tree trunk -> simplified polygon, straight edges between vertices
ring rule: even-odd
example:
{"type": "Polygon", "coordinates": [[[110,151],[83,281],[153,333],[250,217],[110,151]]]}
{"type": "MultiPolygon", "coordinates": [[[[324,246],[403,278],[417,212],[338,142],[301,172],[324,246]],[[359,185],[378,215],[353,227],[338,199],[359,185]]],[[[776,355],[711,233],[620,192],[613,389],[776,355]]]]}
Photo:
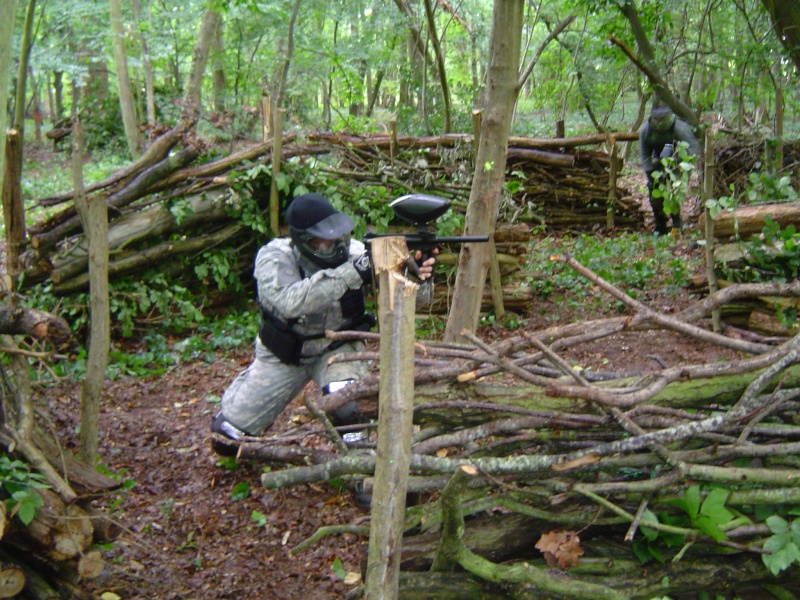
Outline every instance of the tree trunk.
{"type": "MultiPolygon", "coordinates": [[[[20,274],[20,256],[24,243],[26,231],[25,224],[25,213],[22,192],[21,180],[19,178],[20,172],[16,169],[10,169],[3,180],[2,191],[3,219],[4,217],[6,246],[5,251],[5,265],[8,278],[9,291],[16,291],[18,278],[20,274]]],[[[2,136],[6,141],[6,165],[21,165],[22,160],[23,146],[20,132],[12,129],[7,134],[2,136]]]]}
{"type": "Polygon", "coordinates": [[[121,4],[120,0],[109,0],[110,6],[111,29],[113,38],[113,49],[115,66],[118,80],[120,107],[129,151],[132,159],[136,160],[141,154],[140,139],[132,90],[128,70],[128,66],[125,45],[125,34],[123,25],[121,4]]]}
{"type": "MultiPolygon", "coordinates": [[[[505,173],[506,155],[511,119],[518,92],[518,83],[521,42],[522,19],[524,4],[521,0],[495,0],[486,102],[474,175],[466,217],[466,235],[488,235],[494,232],[505,173]]],[[[461,250],[453,300],[444,336],[446,341],[458,341],[462,330],[474,331],[478,322],[481,298],[489,266],[490,249],[484,244],[464,244],[461,250]]]]}
{"type": "Polygon", "coordinates": [[[436,66],[442,94],[444,115],[444,120],[442,129],[442,133],[446,134],[450,132],[451,124],[451,103],[449,86],[445,66],[445,59],[443,54],[441,48],[435,22],[433,9],[431,0],[424,0],[424,3],[428,27],[429,37],[433,47],[436,60],[436,66]]]}
{"type": "Polygon", "coordinates": [[[226,78],[224,64],[224,24],[220,17],[214,36],[212,48],[213,53],[212,62],[213,66],[212,75],[212,83],[214,110],[221,113],[226,107],[226,78]]]}
{"type": "MultiPolygon", "coordinates": [[[[0,21],[0,81],[7,82],[11,63],[11,54],[13,46],[13,33],[15,18],[5,18],[0,21]]],[[[6,137],[5,133],[8,126],[8,113],[6,109],[8,97],[8,85],[0,85],[0,92],[0,129],[0,191],[4,189],[5,171],[5,151],[6,137]]],[[[16,0],[0,0],[0,11],[5,15],[15,15],[16,7],[16,0]]]]}
{"type": "Polygon", "coordinates": [[[83,188],[83,146],[82,124],[76,111],[73,129],[73,184],[75,192],[75,201],[88,242],[90,286],[90,335],[86,374],[81,387],[81,409],[79,457],[89,465],[96,463],[99,440],[99,418],[100,400],[110,345],[110,317],[108,275],[108,217],[106,204],[101,197],[87,203],[83,188]]]}
{"type": "Polygon", "coordinates": [[[148,50],[147,39],[141,28],[140,0],[132,0],[132,7],[134,16],[134,20],[137,27],[138,33],[137,37],[140,45],[145,82],[146,111],[147,119],[147,124],[151,127],[155,125],[156,116],[155,111],[154,86],[152,63],[150,55],[148,50]]]}
{"type": "Polygon", "coordinates": [[[200,110],[202,85],[203,76],[208,58],[216,33],[221,25],[221,14],[210,7],[204,13],[194,49],[191,74],[186,86],[183,99],[184,110],[191,114],[196,114],[200,110]]]}
{"type": "Polygon", "coordinates": [[[761,0],[770,15],[777,37],[786,50],[798,70],[800,70],[800,4],[795,0],[761,0]]]}
{"type": "MultiPolygon", "coordinates": [[[[17,82],[13,128],[20,132],[20,136],[24,140],[25,103],[28,69],[33,43],[33,31],[36,0],[28,0],[21,46],[21,54],[18,67],[17,82]]],[[[21,162],[18,168],[21,170],[21,162]]]]}
{"type": "MultiPolygon", "coordinates": [[[[648,79],[656,94],[660,99],[671,107],[675,113],[696,129],[700,125],[700,121],[692,109],[676,95],[672,91],[657,65],[655,52],[646,35],[633,0],[623,0],[619,6],[620,10],[629,23],[641,55],[641,62],[634,60],[634,64],[639,68],[648,79]]],[[[612,37],[612,41],[626,51],[626,47],[620,45],[616,39],[612,37]]]]}

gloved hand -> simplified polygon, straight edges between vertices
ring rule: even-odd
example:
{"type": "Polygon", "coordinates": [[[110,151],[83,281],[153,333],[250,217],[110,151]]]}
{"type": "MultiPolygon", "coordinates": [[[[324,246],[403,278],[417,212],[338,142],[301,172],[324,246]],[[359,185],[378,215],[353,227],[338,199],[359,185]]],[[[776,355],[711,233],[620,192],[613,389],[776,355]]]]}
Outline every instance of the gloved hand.
{"type": "Polygon", "coordinates": [[[371,260],[369,254],[366,252],[354,260],[352,264],[362,279],[363,283],[370,283],[372,280],[372,269],[371,260]]]}
{"type": "Polygon", "coordinates": [[[429,255],[425,255],[420,251],[418,251],[409,257],[406,263],[410,271],[419,279],[423,281],[433,276],[434,267],[436,260],[435,255],[439,253],[438,248],[434,248],[429,255]]]}

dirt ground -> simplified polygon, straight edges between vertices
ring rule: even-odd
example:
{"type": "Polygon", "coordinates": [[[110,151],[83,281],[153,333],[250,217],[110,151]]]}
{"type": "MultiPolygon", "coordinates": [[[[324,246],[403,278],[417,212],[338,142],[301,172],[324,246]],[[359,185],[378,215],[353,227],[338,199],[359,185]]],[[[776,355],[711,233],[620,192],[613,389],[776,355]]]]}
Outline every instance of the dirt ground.
{"type": "MultiPolygon", "coordinates": [[[[343,580],[343,573],[359,574],[366,538],[351,534],[328,536],[301,553],[291,554],[291,549],[324,525],[367,524],[369,515],[354,504],[351,493],[328,484],[304,485],[271,493],[260,486],[260,474],[266,466],[246,463],[232,467],[210,450],[209,422],[229,381],[250,362],[250,349],[245,348],[233,355],[184,364],[160,376],[147,379],[135,377],[106,382],[100,425],[102,463],[112,472],[137,483],[134,488],[97,503],[111,510],[124,531],[105,554],[109,563],[103,575],[89,584],[95,593],[112,592],[124,600],[204,598],[308,600],[342,598],[354,586],[355,575],[343,580]]],[[[607,370],[653,368],[656,359],[668,365],[709,361],[731,353],[707,346],[673,333],[663,331],[618,335],[582,346],[568,356],[583,365],[607,370]]],[[[40,399],[69,444],[78,417],[80,390],[76,384],[40,389],[40,399]]],[[[286,432],[306,410],[296,399],[268,433],[286,432]]],[[[689,301],[688,291],[681,297],[651,298],[649,303],[677,310],[689,301]]],[[[533,331],[553,324],[531,315],[526,326],[533,331]]],[[[564,307],[539,305],[535,314],[556,315],[564,307]]],[[[505,334],[501,329],[482,330],[481,335],[490,340],[505,334]]],[[[324,440],[311,436],[300,443],[325,444],[324,440]]],[[[693,251],[678,241],[675,252],[693,251]]],[[[569,322],[570,315],[564,312],[562,322],[569,322]]]]}

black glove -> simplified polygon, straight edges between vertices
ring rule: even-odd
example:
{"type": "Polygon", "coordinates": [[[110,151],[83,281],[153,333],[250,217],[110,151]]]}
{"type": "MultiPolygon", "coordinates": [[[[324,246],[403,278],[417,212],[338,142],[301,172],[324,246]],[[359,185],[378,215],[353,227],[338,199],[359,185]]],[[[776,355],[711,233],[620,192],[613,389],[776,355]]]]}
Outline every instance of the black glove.
{"type": "Polygon", "coordinates": [[[372,266],[370,257],[368,253],[364,253],[353,261],[353,266],[361,277],[364,283],[370,283],[372,280],[372,266]]]}

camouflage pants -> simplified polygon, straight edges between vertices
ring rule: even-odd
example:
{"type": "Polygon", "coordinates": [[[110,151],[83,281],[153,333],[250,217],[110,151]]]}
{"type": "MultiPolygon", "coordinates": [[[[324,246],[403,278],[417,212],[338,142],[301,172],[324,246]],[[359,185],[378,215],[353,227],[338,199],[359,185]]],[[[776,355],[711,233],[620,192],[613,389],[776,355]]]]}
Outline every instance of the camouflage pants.
{"type": "Polygon", "coordinates": [[[262,344],[260,339],[256,339],[255,358],[249,367],[238,375],[224,393],[221,404],[223,417],[236,427],[254,436],[262,435],[295,396],[313,379],[321,387],[333,382],[351,379],[360,380],[368,374],[367,362],[357,361],[328,364],[328,360],[333,354],[364,351],[363,342],[349,342],[333,350],[316,357],[302,360],[300,365],[288,365],[283,363],[262,344]]]}

